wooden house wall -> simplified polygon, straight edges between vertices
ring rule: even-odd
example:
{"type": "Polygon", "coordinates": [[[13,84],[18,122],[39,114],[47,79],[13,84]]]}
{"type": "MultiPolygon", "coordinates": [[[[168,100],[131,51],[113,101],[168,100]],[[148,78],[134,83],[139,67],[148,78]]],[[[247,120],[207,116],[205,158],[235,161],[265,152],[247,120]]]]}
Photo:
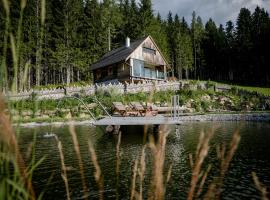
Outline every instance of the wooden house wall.
{"type": "Polygon", "coordinates": [[[138,59],[139,60],[143,60],[147,63],[158,66],[158,65],[162,65],[162,66],[166,65],[166,63],[158,50],[150,38],[147,38],[145,42],[140,45],[131,55],[130,58],[138,59]],[[143,51],[143,47],[149,48],[150,49],[154,49],[156,52],[156,54],[147,53],[143,51]]]}
{"type": "Polygon", "coordinates": [[[94,82],[102,82],[110,80],[117,79],[120,81],[125,81],[129,80],[130,74],[130,66],[125,63],[120,63],[94,70],[93,72],[94,76],[94,82]]]}

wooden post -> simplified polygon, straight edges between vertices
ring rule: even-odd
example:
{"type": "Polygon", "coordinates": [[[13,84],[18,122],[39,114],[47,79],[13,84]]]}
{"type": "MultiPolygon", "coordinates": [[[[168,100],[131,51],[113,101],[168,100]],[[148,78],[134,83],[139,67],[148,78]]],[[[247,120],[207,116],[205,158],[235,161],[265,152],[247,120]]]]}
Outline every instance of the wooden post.
{"type": "Polygon", "coordinates": [[[164,80],[167,80],[167,76],[166,65],[164,65],[164,80]]]}

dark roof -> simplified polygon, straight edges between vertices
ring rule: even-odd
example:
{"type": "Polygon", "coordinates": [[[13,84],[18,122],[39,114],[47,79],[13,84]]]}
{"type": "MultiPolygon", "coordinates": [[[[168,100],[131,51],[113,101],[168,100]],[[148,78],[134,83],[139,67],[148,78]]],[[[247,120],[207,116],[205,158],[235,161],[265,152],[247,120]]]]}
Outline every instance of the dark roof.
{"type": "Polygon", "coordinates": [[[113,50],[107,53],[98,61],[91,66],[91,70],[94,70],[103,67],[107,66],[123,61],[139,46],[147,37],[145,37],[145,38],[137,40],[131,43],[130,42],[130,47],[127,47],[123,46],[113,50]]]}

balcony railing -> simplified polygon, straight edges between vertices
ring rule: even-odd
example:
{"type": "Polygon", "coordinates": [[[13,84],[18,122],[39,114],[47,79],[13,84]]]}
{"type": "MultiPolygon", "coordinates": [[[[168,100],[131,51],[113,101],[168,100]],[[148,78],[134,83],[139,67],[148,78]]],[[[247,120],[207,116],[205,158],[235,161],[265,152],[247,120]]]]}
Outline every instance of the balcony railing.
{"type": "Polygon", "coordinates": [[[146,67],[146,65],[148,64],[141,60],[133,59],[133,73],[132,73],[134,77],[142,78],[155,79],[165,79],[165,75],[163,71],[157,70],[155,66],[146,67]]]}
{"type": "Polygon", "coordinates": [[[164,72],[153,69],[147,68],[145,68],[141,66],[137,67],[133,67],[133,76],[138,77],[144,78],[157,79],[163,79],[165,78],[164,73],[164,72]]]}

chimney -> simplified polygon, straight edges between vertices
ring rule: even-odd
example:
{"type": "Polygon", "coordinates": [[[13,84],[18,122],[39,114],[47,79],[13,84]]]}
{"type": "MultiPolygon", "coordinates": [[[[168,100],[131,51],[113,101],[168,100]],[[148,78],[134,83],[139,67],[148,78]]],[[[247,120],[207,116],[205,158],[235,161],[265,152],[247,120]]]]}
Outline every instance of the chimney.
{"type": "Polygon", "coordinates": [[[126,37],[126,41],[125,45],[126,47],[130,47],[130,38],[128,37],[126,37]]]}

